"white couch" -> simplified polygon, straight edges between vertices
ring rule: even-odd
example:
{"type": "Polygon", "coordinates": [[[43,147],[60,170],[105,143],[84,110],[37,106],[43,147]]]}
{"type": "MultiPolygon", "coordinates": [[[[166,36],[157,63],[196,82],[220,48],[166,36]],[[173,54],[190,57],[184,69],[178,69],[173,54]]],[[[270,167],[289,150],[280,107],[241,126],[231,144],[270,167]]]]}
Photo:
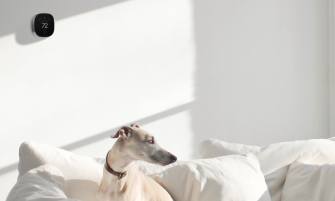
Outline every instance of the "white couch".
{"type": "MultiPolygon", "coordinates": [[[[335,200],[335,195],[332,191],[332,182],[335,178],[335,164],[335,142],[328,140],[311,140],[279,143],[261,147],[229,143],[213,139],[209,139],[199,145],[199,154],[201,159],[190,161],[179,161],[168,166],[163,167],[143,162],[134,162],[135,166],[167,189],[175,201],[224,201],[228,200],[263,201],[271,201],[289,200],[293,201],[304,200],[335,200]]],[[[95,193],[98,189],[102,176],[104,159],[95,159],[74,154],[67,151],[34,142],[24,142],[20,148],[19,174],[17,182],[7,197],[7,201],[70,200],[95,201],[95,193]]]]}

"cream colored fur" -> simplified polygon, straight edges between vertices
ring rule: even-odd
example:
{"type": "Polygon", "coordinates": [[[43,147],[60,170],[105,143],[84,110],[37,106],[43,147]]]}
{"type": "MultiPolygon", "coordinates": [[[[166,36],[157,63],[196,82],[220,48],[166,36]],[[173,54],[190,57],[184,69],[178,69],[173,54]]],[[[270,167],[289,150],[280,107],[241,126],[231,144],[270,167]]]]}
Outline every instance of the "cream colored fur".
{"type": "Polygon", "coordinates": [[[131,127],[123,127],[115,134],[110,137],[115,138],[121,136],[116,142],[110,151],[107,158],[108,164],[115,172],[123,172],[127,171],[127,175],[119,181],[118,177],[111,174],[104,168],[102,180],[97,195],[98,201],[172,201],[172,198],[166,190],[152,179],[141,172],[132,164],[133,161],[138,160],[142,160],[153,163],[163,165],[169,164],[177,160],[177,158],[163,149],[155,142],[151,143],[154,139],[149,133],[139,128],[138,124],[132,124],[131,127]]]}

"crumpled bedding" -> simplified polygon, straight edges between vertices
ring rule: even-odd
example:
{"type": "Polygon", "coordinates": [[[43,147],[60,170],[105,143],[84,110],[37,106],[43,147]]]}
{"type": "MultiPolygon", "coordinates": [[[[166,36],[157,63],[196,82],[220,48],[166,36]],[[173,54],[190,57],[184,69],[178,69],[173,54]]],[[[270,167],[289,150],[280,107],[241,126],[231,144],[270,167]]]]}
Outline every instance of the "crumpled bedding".
{"type": "MultiPolygon", "coordinates": [[[[201,159],[189,161],[180,161],[164,167],[151,164],[139,161],[133,163],[139,170],[150,176],[160,184],[167,189],[175,201],[227,201],[231,200],[266,201],[271,201],[270,197],[258,160],[252,153],[245,155],[241,155],[227,156],[210,159],[201,159]]],[[[95,201],[95,195],[99,187],[102,176],[104,159],[94,159],[42,144],[34,142],[24,142],[21,146],[19,152],[20,156],[18,181],[8,197],[7,201],[16,201],[23,200],[27,201],[48,200],[70,200],[95,201]],[[29,189],[28,186],[40,186],[37,188],[31,188],[28,192],[23,189],[29,189]],[[52,181],[58,181],[53,185],[52,181]]]]}
{"type": "Polygon", "coordinates": [[[300,162],[306,164],[322,165],[327,164],[335,164],[335,142],[327,139],[318,139],[298,141],[277,143],[262,147],[239,144],[231,143],[226,142],[214,139],[210,139],[202,142],[199,146],[199,154],[201,158],[209,158],[227,155],[253,153],[258,159],[270,193],[272,201],[281,201],[282,193],[287,173],[291,164],[295,162],[300,162]]]}

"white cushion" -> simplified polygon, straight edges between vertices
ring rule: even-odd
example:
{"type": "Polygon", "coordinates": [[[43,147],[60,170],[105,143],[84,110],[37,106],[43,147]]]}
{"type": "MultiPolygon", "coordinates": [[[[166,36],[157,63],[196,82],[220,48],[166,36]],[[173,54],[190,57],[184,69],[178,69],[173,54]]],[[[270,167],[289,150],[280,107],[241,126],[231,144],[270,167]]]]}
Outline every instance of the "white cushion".
{"type": "Polygon", "coordinates": [[[18,167],[19,173],[18,179],[20,178],[27,172],[31,169],[35,168],[41,165],[48,164],[52,165],[56,167],[60,170],[63,175],[65,180],[68,187],[68,197],[84,201],[95,201],[96,197],[95,195],[98,190],[101,180],[102,176],[103,168],[102,164],[98,163],[94,159],[87,157],[78,155],[65,150],[34,142],[28,141],[21,144],[20,148],[19,153],[20,158],[18,167]]]}
{"type": "Polygon", "coordinates": [[[170,168],[179,165],[184,164],[188,161],[177,161],[169,165],[163,166],[157,165],[143,161],[134,161],[133,163],[137,168],[139,170],[145,174],[148,175],[150,175],[162,172],[170,168]]]}
{"type": "Polygon", "coordinates": [[[311,165],[298,162],[290,164],[289,170],[286,176],[286,180],[284,186],[282,194],[282,201],[314,201],[331,200],[335,200],[334,182],[335,180],[335,165],[326,164],[321,166],[317,165],[311,165]]]}
{"type": "MultiPolygon", "coordinates": [[[[267,190],[264,181],[264,176],[260,177],[260,171],[258,162],[254,156],[235,156],[238,158],[199,160],[187,162],[180,161],[164,167],[151,164],[142,161],[134,162],[135,166],[141,171],[148,175],[160,173],[161,176],[153,175],[154,178],[163,183],[170,194],[173,190],[173,196],[176,192],[174,186],[184,186],[179,193],[183,194],[183,190],[188,189],[189,194],[192,190],[196,195],[200,195],[199,200],[206,200],[201,196],[212,196],[210,195],[220,196],[211,200],[227,200],[222,193],[228,192],[234,197],[234,189],[227,187],[227,177],[233,174],[236,181],[235,187],[241,187],[240,192],[245,192],[245,196],[254,197],[260,196],[264,200],[269,200],[267,197],[267,190]],[[193,190],[189,184],[192,182],[195,186],[200,181],[202,188],[193,190]],[[200,168],[198,173],[194,177],[190,176],[194,171],[189,167],[195,167],[200,168]],[[242,186],[246,181],[250,183],[252,181],[257,188],[242,186]],[[181,172],[185,173],[183,177],[187,177],[188,184],[180,181],[181,172]],[[239,178],[243,180],[238,183],[238,177],[235,176],[240,173],[247,176],[239,178]],[[220,185],[226,188],[216,193],[216,192],[220,185]],[[215,179],[226,178],[226,180],[221,181],[215,179]],[[182,168],[184,170],[180,172],[175,170],[182,168]],[[242,164],[241,168],[237,168],[238,164],[242,164]],[[223,164],[218,164],[222,160],[223,164]],[[190,165],[182,166],[186,163],[190,165]],[[232,172],[227,176],[227,173],[232,172]],[[173,169],[175,167],[178,169],[173,169]]],[[[57,148],[52,147],[34,142],[26,142],[21,145],[19,153],[20,155],[19,168],[19,178],[21,178],[30,170],[44,164],[50,164],[58,168],[63,175],[68,187],[68,192],[67,197],[85,201],[96,201],[95,195],[99,187],[100,182],[102,178],[102,174],[104,158],[98,159],[93,159],[88,157],[82,156],[57,148]]]]}
{"type": "Polygon", "coordinates": [[[203,159],[195,160],[175,165],[164,171],[150,176],[170,192],[170,194],[175,201],[229,201],[233,200],[248,201],[270,201],[271,199],[262,173],[257,159],[252,153],[245,156],[238,155],[221,157],[209,159],[203,159]]]}
{"type": "Polygon", "coordinates": [[[59,201],[63,200],[70,201],[70,200],[75,201],[72,199],[68,199],[66,195],[67,193],[67,188],[66,183],[62,174],[59,169],[53,166],[49,165],[44,165],[37,168],[33,169],[29,171],[19,179],[15,185],[10,192],[6,200],[9,201],[55,201],[59,201]]]}
{"type": "MultiPolygon", "coordinates": [[[[102,177],[105,158],[92,159],[92,158],[75,154],[68,151],[53,147],[43,144],[30,141],[23,142],[20,147],[19,154],[20,158],[18,167],[19,173],[18,179],[30,170],[45,164],[50,164],[58,168],[63,174],[68,187],[68,198],[78,199],[84,201],[96,201],[95,195],[99,188],[102,177]]],[[[167,166],[160,166],[141,161],[137,161],[133,163],[139,170],[148,175],[163,171],[182,162],[180,161],[167,166]]]]}
{"type": "Polygon", "coordinates": [[[321,165],[327,163],[335,163],[335,142],[324,139],[311,140],[288,142],[284,142],[261,147],[230,143],[212,139],[202,142],[199,146],[199,154],[201,158],[208,158],[234,154],[242,154],[251,153],[255,154],[259,161],[261,169],[265,177],[266,182],[268,186],[272,201],[281,201],[281,195],[287,172],[290,164],[296,161],[304,162],[310,164],[317,164],[321,165]]]}

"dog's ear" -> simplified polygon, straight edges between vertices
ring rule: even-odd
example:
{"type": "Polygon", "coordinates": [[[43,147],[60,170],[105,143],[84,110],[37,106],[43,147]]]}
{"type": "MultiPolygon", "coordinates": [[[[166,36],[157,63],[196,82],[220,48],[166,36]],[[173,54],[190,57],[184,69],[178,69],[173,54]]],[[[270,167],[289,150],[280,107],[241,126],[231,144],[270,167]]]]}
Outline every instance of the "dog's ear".
{"type": "Polygon", "coordinates": [[[110,138],[118,138],[120,134],[119,135],[119,131],[116,132],[116,133],[110,136],[110,138]]]}
{"type": "Polygon", "coordinates": [[[138,123],[134,123],[129,126],[133,127],[140,128],[138,123]]]}
{"type": "Polygon", "coordinates": [[[110,136],[112,138],[118,138],[120,135],[124,140],[128,140],[126,139],[130,136],[132,129],[132,128],[127,126],[123,126],[123,127],[119,129],[116,133],[110,136]]]}

